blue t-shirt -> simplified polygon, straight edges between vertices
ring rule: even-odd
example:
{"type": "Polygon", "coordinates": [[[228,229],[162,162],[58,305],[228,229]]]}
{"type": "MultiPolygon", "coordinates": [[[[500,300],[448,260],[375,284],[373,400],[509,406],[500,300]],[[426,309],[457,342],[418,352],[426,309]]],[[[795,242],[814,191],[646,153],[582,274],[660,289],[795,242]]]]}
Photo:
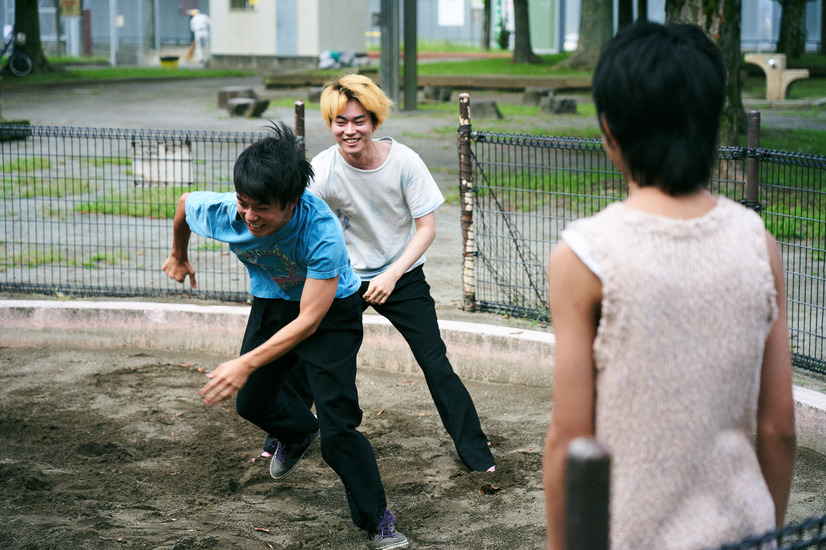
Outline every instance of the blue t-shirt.
{"type": "Polygon", "coordinates": [[[237,195],[233,193],[204,192],[191,192],[186,201],[186,221],[192,231],[202,236],[229,243],[230,248],[247,268],[250,276],[250,294],[260,298],[276,298],[294,301],[300,300],[306,278],[321,279],[339,278],[336,299],[350,296],[358,290],[361,282],[350,264],[339,220],[322,200],[307,192],[302,195],[286,225],[270,236],[256,237],[251,234],[237,212],[237,195]]]}

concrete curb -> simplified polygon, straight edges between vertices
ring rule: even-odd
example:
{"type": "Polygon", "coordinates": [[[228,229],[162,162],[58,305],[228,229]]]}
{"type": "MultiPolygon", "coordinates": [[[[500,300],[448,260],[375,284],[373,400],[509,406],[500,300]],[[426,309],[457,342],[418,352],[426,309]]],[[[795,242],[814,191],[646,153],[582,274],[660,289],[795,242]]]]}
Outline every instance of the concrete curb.
{"type": "MultiPolygon", "coordinates": [[[[233,306],[101,301],[0,300],[0,346],[25,347],[45,344],[90,347],[135,347],[197,351],[231,355],[237,355],[249,311],[249,306],[233,306]]],[[[548,333],[457,321],[440,321],[440,327],[454,368],[462,378],[493,382],[548,387],[550,400],[553,369],[554,336],[548,333]]],[[[418,367],[405,342],[388,321],[378,315],[364,315],[365,337],[360,358],[360,365],[398,372],[418,372],[418,367]]],[[[798,445],[826,455],[826,395],[804,388],[794,387],[798,445]]]]}
{"type": "MultiPolygon", "coordinates": [[[[249,306],[201,305],[139,302],[94,301],[0,300],[0,323],[3,327],[0,345],[19,347],[47,344],[90,347],[136,347],[199,351],[230,355],[238,354],[249,311],[249,306]]],[[[554,338],[552,334],[504,327],[453,321],[440,321],[440,327],[454,368],[461,377],[494,382],[551,387],[552,382],[554,338]]],[[[418,372],[418,367],[406,343],[388,321],[377,315],[364,315],[365,336],[360,361],[361,365],[399,372],[418,372]]]]}

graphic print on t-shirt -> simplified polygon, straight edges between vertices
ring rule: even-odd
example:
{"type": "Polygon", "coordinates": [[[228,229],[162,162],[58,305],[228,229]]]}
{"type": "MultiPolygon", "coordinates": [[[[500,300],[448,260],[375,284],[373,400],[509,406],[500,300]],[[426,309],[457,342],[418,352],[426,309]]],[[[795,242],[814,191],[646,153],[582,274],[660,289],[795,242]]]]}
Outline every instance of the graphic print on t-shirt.
{"type": "Polygon", "coordinates": [[[264,270],[267,274],[281,289],[286,290],[304,284],[306,277],[306,273],[299,272],[298,266],[289,258],[283,255],[278,247],[271,250],[258,248],[236,251],[238,258],[246,264],[255,265],[264,270]]]}

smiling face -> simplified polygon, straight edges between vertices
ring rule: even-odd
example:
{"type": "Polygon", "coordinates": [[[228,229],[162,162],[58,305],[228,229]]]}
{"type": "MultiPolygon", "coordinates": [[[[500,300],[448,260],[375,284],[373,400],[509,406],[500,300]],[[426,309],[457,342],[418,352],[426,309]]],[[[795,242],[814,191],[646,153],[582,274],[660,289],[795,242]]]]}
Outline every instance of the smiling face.
{"type": "Polygon", "coordinates": [[[377,126],[374,122],[370,113],[356,100],[349,100],[340,114],[333,119],[331,127],[332,132],[341,153],[347,159],[361,157],[372,152],[372,136],[377,126]]]}
{"type": "Polygon", "coordinates": [[[254,237],[263,237],[272,235],[286,225],[292,217],[297,200],[292,201],[284,207],[274,204],[260,202],[240,192],[237,194],[237,209],[239,217],[245,222],[247,228],[254,237]]]}

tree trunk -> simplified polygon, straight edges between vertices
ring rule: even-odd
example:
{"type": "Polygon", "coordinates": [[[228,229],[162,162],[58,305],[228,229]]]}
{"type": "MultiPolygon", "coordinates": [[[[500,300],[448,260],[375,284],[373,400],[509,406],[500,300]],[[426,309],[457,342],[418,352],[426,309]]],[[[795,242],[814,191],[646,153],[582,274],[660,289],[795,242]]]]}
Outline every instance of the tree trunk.
{"type": "Polygon", "coordinates": [[[581,7],[580,27],[577,48],[571,57],[556,66],[560,68],[567,68],[579,70],[593,70],[602,48],[613,37],[613,0],[582,0],[581,7]]]}
{"type": "MultiPolygon", "coordinates": [[[[32,73],[52,72],[52,68],[48,63],[43,51],[40,35],[39,17],[38,4],[38,0],[15,0],[15,10],[14,33],[23,33],[25,36],[25,43],[16,46],[19,51],[27,55],[32,61],[32,73]]],[[[12,72],[7,71],[9,75],[12,72]]]]}
{"type": "Polygon", "coordinates": [[[728,75],[725,102],[721,118],[720,141],[722,145],[735,146],[739,144],[739,138],[747,131],[747,116],[742,102],[741,91],[742,85],[740,73],[741,61],[741,50],[740,46],[741,36],[740,20],[741,16],[741,0],[666,0],[666,21],[678,23],[693,23],[704,29],[720,47],[726,66],[728,75]]]}
{"type": "Polygon", "coordinates": [[[530,39],[529,13],[528,10],[528,0],[514,0],[514,51],[512,59],[512,63],[529,63],[540,64],[545,62],[533,52],[530,39]]]}
{"type": "Polygon", "coordinates": [[[492,0],[484,0],[483,5],[483,23],[481,43],[482,50],[490,50],[491,36],[492,8],[492,0]]]}
{"type": "Polygon", "coordinates": [[[779,37],[777,45],[777,51],[786,54],[787,59],[797,59],[804,53],[805,49],[806,36],[805,17],[806,0],[782,0],[782,10],[779,37]]]}
{"type": "Polygon", "coordinates": [[[633,23],[633,0],[618,0],[618,27],[620,29],[633,23]]]}
{"type": "Polygon", "coordinates": [[[820,51],[821,55],[826,55],[826,0],[821,0],[821,16],[820,39],[820,51]]]}

